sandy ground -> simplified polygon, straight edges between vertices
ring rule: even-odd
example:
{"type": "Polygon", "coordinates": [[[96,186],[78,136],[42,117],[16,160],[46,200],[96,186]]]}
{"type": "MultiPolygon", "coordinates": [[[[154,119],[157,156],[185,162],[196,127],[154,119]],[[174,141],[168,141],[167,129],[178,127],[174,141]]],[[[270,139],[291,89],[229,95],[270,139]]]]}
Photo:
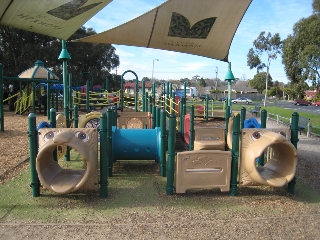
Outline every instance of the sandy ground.
{"type": "MultiPolygon", "coordinates": [[[[234,213],[229,213],[223,218],[215,218],[214,210],[199,214],[191,214],[187,212],[182,212],[177,209],[163,209],[164,213],[156,216],[147,213],[134,215],[128,213],[127,218],[119,219],[108,219],[90,224],[84,223],[35,223],[25,224],[0,222],[0,239],[234,239],[238,238],[255,239],[320,239],[320,212],[319,207],[311,207],[303,202],[296,202],[293,198],[282,196],[260,196],[253,197],[246,204],[254,209],[260,206],[278,207],[284,212],[276,217],[268,214],[267,208],[265,214],[257,214],[254,210],[244,215],[238,215],[234,213]],[[168,218],[166,211],[170,211],[170,218],[168,218]]],[[[28,160],[29,153],[28,132],[28,114],[21,116],[5,111],[5,132],[0,132],[0,185],[14,177],[21,169],[28,167],[28,160]],[[24,164],[18,164],[24,161],[24,164]]],[[[302,135],[299,142],[299,161],[297,171],[298,179],[320,193],[319,176],[320,167],[317,149],[320,143],[318,138],[308,139],[302,135]]],[[[47,121],[46,117],[40,114],[37,118],[37,124],[42,121],[47,121]]],[[[251,194],[244,189],[239,189],[241,195],[247,196],[251,194]]],[[[237,197],[234,201],[248,201],[245,197],[237,197]]],[[[196,123],[203,126],[211,123],[196,123]]]]}

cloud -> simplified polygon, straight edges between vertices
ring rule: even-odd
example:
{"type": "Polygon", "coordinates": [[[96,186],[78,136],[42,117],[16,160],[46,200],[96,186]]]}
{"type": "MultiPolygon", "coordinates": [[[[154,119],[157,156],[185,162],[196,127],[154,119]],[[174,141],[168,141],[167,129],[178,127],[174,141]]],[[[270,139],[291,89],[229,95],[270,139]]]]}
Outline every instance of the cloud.
{"type": "Polygon", "coordinates": [[[206,62],[198,62],[196,63],[188,63],[184,64],[184,66],[180,68],[182,70],[188,72],[192,71],[205,67],[209,66],[211,65],[206,62]]]}

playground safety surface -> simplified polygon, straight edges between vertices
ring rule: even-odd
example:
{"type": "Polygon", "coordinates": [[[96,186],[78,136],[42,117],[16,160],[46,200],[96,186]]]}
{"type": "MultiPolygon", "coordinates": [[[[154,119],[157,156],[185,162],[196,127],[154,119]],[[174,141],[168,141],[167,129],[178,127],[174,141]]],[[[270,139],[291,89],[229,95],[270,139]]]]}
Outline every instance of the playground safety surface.
{"type": "MultiPolygon", "coordinates": [[[[95,192],[88,194],[84,193],[61,196],[47,192],[39,198],[32,198],[31,191],[27,190],[28,195],[23,196],[26,202],[16,202],[13,198],[9,204],[6,194],[0,195],[0,239],[233,239],[245,237],[249,239],[320,239],[320,188],[319,179],[320,163],[318,155],[319,138],[307,138],[301,134],[298,146],[298,158],[296,194],[292,196],[286,193],[286,188],[256,187],[239,187],[238,196],[232,197],[227,193],[222,193],[218,190],[189,191],[185,194],[169,196],[165,194],[164,181],[158,174],[158,166],[153,163],[146,163],[139,167],[132,163],[115,163],[115,171],[127,181],[141,184],[128,187],[124,189],[113,187],[111,182],[108,198],[100,200],[99,193],[95,192]],[[34,218],[16,217],[15,211],[20,211],[24,214],[31,214],[34,218]],[[48,217],[43,219],[37,212],[43,208],[48,217]]],[[[27,131],[27,115],[20,116],[9,112],[5,112],[5,132],[0,132],[0,189],[20,178],[22,173],[28,168],[28,163],[29,147],[27,131]]],[[[198,126],[224,126],[221,122],[199,120],[194,123],[198,126]]],[[[37,119],[37,124],[42,121],[46,121],[46,117],[39,115],[37,119]]],[[[17,186],[21,188],[28,188],[28,183],[17,186]]]]}

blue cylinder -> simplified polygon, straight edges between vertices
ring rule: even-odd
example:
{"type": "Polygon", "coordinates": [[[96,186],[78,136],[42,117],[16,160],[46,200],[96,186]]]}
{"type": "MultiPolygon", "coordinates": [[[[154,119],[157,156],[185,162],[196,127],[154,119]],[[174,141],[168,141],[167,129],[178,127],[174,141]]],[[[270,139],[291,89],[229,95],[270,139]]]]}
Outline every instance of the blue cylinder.
{"type": "Polygon", "coordinates": [[[153,129],[119,129],[114,126],[112,128],[112,153],[113,163],[117,160],[155,160],[158,164],[160,157],[161,134],[160,127],[153,129]]]}

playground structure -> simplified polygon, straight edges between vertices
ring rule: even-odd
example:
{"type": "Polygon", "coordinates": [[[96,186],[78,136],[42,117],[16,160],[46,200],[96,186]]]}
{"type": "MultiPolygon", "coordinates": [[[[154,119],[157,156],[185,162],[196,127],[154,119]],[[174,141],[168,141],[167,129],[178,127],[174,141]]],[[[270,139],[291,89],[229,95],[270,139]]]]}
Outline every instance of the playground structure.
{"type": "MultiPolygon", "coordinates": [[[[194,129],[195,103],[188,110],[186,98],[176,98],[174,92],[168,92],[162,98],[158,106],[154,100],[154,92],[149,96],[143,90],[142,101],[142,112],[139,112],[138,104],[134,104],[135,112],[128,113],[124,112],[123,90],[119,90],[119,102],[108,108],[106,113],[91,112],[84,118],[78,115],[78,105],[74,106],[73,128],[69,131],[71,124],[69,108],[64,108],[63,120],[57,120],[62,118],[60,113],[56,119],[56,110],[51,108],[49,117],[52,128],[38,130],[41,135],[47,135],[46,131],[58,133],[49,144],[39,142],[39,155],[36,154],[37,138],[37,130],[34,123],[35,115],[30,113],[29,135],[30,139],[30,152],[33,196],[38,196],[40,192],[40,181],[43,186],[60,194],[77,191],[87,184],[97,187],[99,182],[101,198],[107,196],[108,177],[112,176],[112,163],[118,160],[155,160],[160,165],[160,175],[167,178],[166,193],[171,196],[174,192],[181,193],[194,188],[219,188],[223,191],[230,191],[231,196],[236,194],[238,184],[259,184],[280,187],[288,183],[290,193],[294,191],[294,178],[297,158],[296,149],[298,127],[296,125],[299,118],[298,114],[292,117],[291,133],[286,132],[286,136],[291,135],[290,141],[282,135],[286,129],[256,131],[252,128],[243,128],[245,114],[241,110],[241,132],[240,128],[240,116],[236,115],[230,118],[230,106],[225,107],[225,113],[226,127],[221,129],[194,129]],[[73,171],[59,167],[55,157],[55,150],[60,148],[60,156],[65,152],[66,160],[70,162],[69,148],[77,149],[85,162],[86,170],[73,171]],[[95,174],[98,170],[98,165],[94,159],[98,152],[88,144],[76,145],[73,140],[53,140],[59,135],[58,139],[69,139],[74,131],[86,136],[86,131],[80,129],[98,129],[96,138],[93,133],[88,132],[89,140],[98,143],[100,138],[100,174],[95,174]],[[178,154],[176,162],[176,146],[177,132],[184,141],[189,143],[189,151],[178,154]],[[128,129],[128,122],[133,118],[141,119],[142,125],[140,129],[128,129]],[[256,159],[271,147],[266,164],[259,161],[260,166],[256,166],[256,159]],[[216,179],[216,183],[208,182],[194,182],[188,178],[211,179],[216,179]],[[257,132],[264,132],[263,136],[255,142],[247,136],[256,136],[257,132]],[[45,174],[51,166],[55,169],[51,175],[45,174]],[[252,144],[256,150],[254,154],[244,149],[251,149],[252,144]],[[75,176],[74,178],[67,178],[68,174],[75,176]],[[100,175],[100,180],[96,180],[96,175],[100,175]],[[185,159],[194,159],[189,162],[185,159]],[[195,165],[189,164],[196,161],[195,165]],[[79,129],[79,118],[81,125],[79,129]],[[240,177],[238,182],[238,171],[240,177]],[[231,155],[231,165],[229,161],[231,155]],[[177,172],[179,168],[182,172],[177,172]],[[59,189],[59,184],[63,185],[59,189]]],[[[262,120],[266,118],[262,110],[261,114],[262,120]]],[[[207,112],[205,119],[207,121],[209,117],[207,112]]],[[[204,101],[205,107],[208,101],[204,101]]],[[[137,96],[135,102],[139,101],[137,96]]],[[[77,144],[80,139],[76,139],[77,144]]]]}
{"type": "MultiPolygon", "coordinates": [[[[167,113],[163,107],[155,122],[161,121],[160,127],[135,129],[117,128],[115,118],[122,118],[115,109],[109,108],[106,113],[100,113],[99,125],[100,129],[100,182],[100,191],[101,197],[106,197],[108,181],[108,177],[112,176],[112,164],[118,160],[154,160],[159,164],[161,176],[167,176],[167,184],[166,191],[169,196],[174,193],[183,193],[189,189],[219,188],[223,191],[230,191],[230,195],[236,195],[237,185],[265,185],[275,187],[281,187],[288,183],[289,191],[293,191],[293,185],[297,159],[297,154],[295,145],[297,141],[296,132],[294,125],[298,116],[294,113],[291,130],[281,128],[275,129],[240,128],[240,115],[238,114],[229,119],[229,127],[220,129],[214,128],[193,128],[194,117],[191,110],[190,116],[183,119],[189,119],[189,123],[184,124],[191,127],[187,129],[190,133],[189,151],[180,152],[176,154],[175,146],[177,129],[177,121],[174,113],[167,113]],[[197,136],[203,134],[199,139],[204,142],[203,146],[209,146],[209,150],[199,147],[203,150],[194,150],[193,146],[196,146],[197,136]],[[267,162],[261,166],[257,166],[256,159],[268,151],[267,162]],[[227,129],[226,135],[216,136],[227,129]],[[167,155],[165,143],[168,135],[167,155]],[[166,124],[168,119],[169,123],[168,131],[166,124]],[[252,147],[256,151],[251,151],[252,147]]],[[[57,186],[49,188],[50,184],[41,182],[46,180],[40,179],[41,184],[52,190],[58,193],[65,193],[79,190],[78,185],[84,178],[77,176],[76,180],[64,183],[68,179],[63,175],[55,174],[55,181],[61,180],[61,185],[68,185],[62,190],[56,190],[57,186]]],[[[39,152],[47,152],[36,156],[36,172],[43,176],[45,167],[40,168],[38,162],[43,162],[44,165],[51,164],[41,159],[52,155],[53,147],[47,147],[45,151],[40,148],[39,152]]],[[[56,135],[64,135],[63,130],[53,128],[49,131],[60,132],[56,135]]],[[[88,128],[74,128],[72,132],[80,132],[88,128]]],[[[88,152],[89,145],[83,145],[82,151],[88,152]]],[[[83,157],[87,165],[94,160],[83,157]]],[[[99,113],[93,113],[88,119],[96,118],[99,113]]],[[[138,116],[140,112],[131,112],[131,116],[138,116]]],[[[264,109],[261,116],[267,116],[264,109]]],[[[53,140],[56,146],[60,141],[53,140]]],[[[53,117],[56,112],[52,109],[53,117]]],[[[67,146],[73,147],[68,142],[67,146]]],[[[80,151],[80,155],[85,154],[80,151]]]]}

